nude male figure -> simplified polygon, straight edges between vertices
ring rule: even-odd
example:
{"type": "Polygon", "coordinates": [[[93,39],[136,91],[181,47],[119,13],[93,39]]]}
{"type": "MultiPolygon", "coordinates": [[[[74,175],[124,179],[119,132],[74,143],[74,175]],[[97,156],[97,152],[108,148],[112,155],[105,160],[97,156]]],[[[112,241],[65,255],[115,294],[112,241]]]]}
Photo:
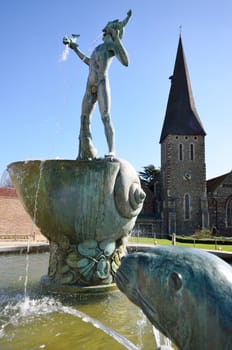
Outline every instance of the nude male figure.
{"type": "Polygon", "coordinates": [[[103,43],[97,46],[90,57],[85,56],[79,49],[76,43],[76,37],[78,36],[73,35],[74,39],[67,37],[63,39],[64,44],[68,45],[78,56],[85,63],[89,66],[89,74],[87,82],[86,91],[83,98],[81,113],[81,122],[79,140],[79,150],[78,159],[93,159],[96,157],[97,151],[92,142],[91,127],[91,116],[97,101],[98,103],[101,117],[104,127],[105,134],[108,147],[108,152],[107,157],[114,157],[115,153],[115,145],[114,128],[111,120],[110,111],[110,90],[108,74],[108,70],[114,56],[125,66],[128,66],[129,62],[128,54],[122,44],[121,39],[123,35],[125,26],[128,22],[132,14],[131,10],[127,12],[127,17],[121,22],[117,20],[108,23],[103,30],[103,43]]]}

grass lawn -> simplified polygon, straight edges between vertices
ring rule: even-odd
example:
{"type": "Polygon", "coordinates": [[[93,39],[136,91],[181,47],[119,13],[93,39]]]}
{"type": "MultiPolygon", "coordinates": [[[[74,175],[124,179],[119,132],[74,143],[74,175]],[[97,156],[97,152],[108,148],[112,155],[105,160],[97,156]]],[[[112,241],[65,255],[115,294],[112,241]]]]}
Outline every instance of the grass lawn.
{"type": "MultiPolygon", "coordinates": [[[[225,251],[232,252],[232,244],[230,245],[220,245],[216,243],[216,240],[214,244],[210,244],[198,243],[197,244],[191,243],[193,244],[188,243],[184,243],[176,242],[176,245],[179,246],[192,247],[201,249],[212,250],[220,250],[225,251]]],[[[172,243],[170,240],[166,239],[161,239],[155,238],[157,239],[152,238],[138,237],[130,237],[128,241],[128,243],[147,244],[155,245],[154,244],[155,240],[156,241],[158,245],[172,245],[172,243]]]]}

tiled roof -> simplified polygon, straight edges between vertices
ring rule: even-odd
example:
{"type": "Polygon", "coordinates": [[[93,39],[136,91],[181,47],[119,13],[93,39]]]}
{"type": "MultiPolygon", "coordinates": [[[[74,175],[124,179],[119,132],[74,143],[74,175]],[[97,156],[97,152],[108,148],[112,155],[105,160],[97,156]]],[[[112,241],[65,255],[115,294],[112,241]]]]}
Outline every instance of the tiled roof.
{"type": "Polygon", "coordinates": [[[226,174],[213,178],[207,181],[207,192],[213,192],[222,184],[225,179],[230,173],[226,173],[226,174]]]}

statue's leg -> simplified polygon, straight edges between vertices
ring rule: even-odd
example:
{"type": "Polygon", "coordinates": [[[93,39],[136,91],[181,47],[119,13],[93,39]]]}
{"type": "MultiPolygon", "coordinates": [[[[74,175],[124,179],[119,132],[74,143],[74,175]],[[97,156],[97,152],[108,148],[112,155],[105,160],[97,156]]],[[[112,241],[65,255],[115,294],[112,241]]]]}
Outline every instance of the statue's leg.
{"type": "Polygon", "coordinates": [[[109,154],[107,155],[114,156],[115,154],[115,136],[114,129],[110,115],[110,94],[109,89],[108,82],[103,81],[99,84],[98,91],[98,96],[99,108],[101,116],[102,121],[104,125],[104,129],[107,142],[108,146],[108,150],[109,154]]]}
{"type": "Polygon", "coordinates": [[[85,159],[92,159],[96,157],[97,151],[92,142],[91,127],[91,118],[96,102],[96,97],[93,95],[87,92],[84,97],[83,100],[82,104],[81,121],[80,129],[79,142],[79,147],[78,158],[85,159]]]}

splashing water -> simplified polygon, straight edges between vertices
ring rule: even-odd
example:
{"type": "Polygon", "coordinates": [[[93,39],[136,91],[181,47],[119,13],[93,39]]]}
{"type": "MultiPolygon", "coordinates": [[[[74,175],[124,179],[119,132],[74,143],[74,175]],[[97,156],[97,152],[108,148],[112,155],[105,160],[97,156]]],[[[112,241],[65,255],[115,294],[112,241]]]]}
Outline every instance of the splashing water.
{"type": "Polygon", "coordinates": [[[60,61],[63,62],[67,61],[70,50],[69,46],[67,45],[65,45],[65,47],[62,53],[61,54],[60,61]]]}
{"type": "MultiPolygon", "coordinates": [[[[117,290],[103,297],[98,298],[87,296],[80,300],[74,295],[47,295],[39,283],[40,276],[46,274],[49,257],[48,253],[41,254],[30,254],[29,279],[27,289],[27,294],[30,298],[24,296],[25,255],[18,255],[0,256],[0,350],[38,349],[44,344],[47,350],[76,349],[82,350],[91,349],[126,349],[126,347],[102,330],[95,320],[99,321],[111,329],[128,339],[141,350],[138,337],[142,336],[143,345],[142,349],[154,349],[154,337],[151,324],[147,321],[145,327],[142,321],[137,322],[141,315],[136,306],[129,302],[127,298],[117,290]],[[77,309],[84,313],[78,317],[76,311],[77,309]],[[62,305],[71,308],[62,311],[62,305]],[[89,322],[88,316],[92,317],[93,323],[89,322]],[[140,332],[141,322],[144,329],[140,332]]],[[[137,349],[132,345],[129,349],[137,349]]]]}
{"type": "Polygon", "coordinates": [[[81,319],[84,322],[89,323],[95,327],[101,330],[122,345],[127,349],[132,350],[138,350],[140,349],[122,335],[114,330],[108,327],[101,322],[80,311],[69,306],[64,306],[58,301],[53,298],[48,297],[44,297],[39,299],[35,299],[25,298],[20,300],[20,296],[18,296],[9,300],[7,300],[7,304],[1,312],[0,333],[0,338],[4,338],[7,327],[12,326],[19,326],[23,324],[27,324],[31,322],[36,318],[52,313],[56,312],[61,313],[68,314],[81,319]],[[4,319],[5,321],[1,326],[1,323],[4,319]]]}
{"type": "Polygon", "coordinates": [[[1,311],[1,321],[6,320],[0,327],[0,338],[3,338],[5,334],[5,330],[11,325],[16,326],[27,323],[31,322],[34,318],[54,312],[58,311],[60,309],[60,305],[53,299],[47,297],[37,300],[28,298],[28,297],[22,299],[22,295],[17,295],[14,297],[6,300],[7,304],[5,306],[1,311]]]}

